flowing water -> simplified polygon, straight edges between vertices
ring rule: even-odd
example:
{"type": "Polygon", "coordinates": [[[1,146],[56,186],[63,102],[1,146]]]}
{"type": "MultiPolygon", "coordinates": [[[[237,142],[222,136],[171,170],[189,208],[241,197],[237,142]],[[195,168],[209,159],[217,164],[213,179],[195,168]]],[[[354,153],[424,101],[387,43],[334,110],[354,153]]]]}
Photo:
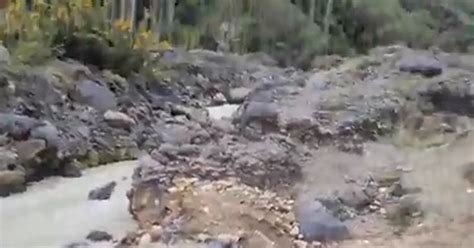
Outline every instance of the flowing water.
{"type": "MultiPolygon", "coordinates": [[[[0,199],[0,214],[1,218],[0,229],[0,247],[9,248],[61,247],[69,243],[83,240],[91,230],[99,230],[106,231],[116,237],[123,237],[126,232],[135,228],[135,223],[127,210],[128,203],[126,192],[130,187],[132,171],[137,163],[132,160],[91,169],[84,172],[81,178],[63,178],[57,177],[49,178],[29,186],[27,192],[0,199]],[[112,181],[116,181],[117,185],[109,201],[94,201],[88,200],[88,191],[112,181]]],[[[108,247],[103,243],[100,247],[108,247]]]]}

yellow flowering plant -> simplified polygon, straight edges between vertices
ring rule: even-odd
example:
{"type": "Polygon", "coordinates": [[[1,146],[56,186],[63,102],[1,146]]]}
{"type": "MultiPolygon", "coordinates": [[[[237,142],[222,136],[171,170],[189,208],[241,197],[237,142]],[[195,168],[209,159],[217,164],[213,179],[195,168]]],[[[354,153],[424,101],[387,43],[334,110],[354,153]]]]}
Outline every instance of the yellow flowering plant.
{"type": "Polygon", "coordinates": [[[24,0],[12,0],[5,14],[6,20],[4,27],[0,27],[0,39],[11,52],[13,57],[22,63],[32,63],[41,62],[48,58],[54,58],[65,52],[67,56],[74,54],[79,55],[76,59],[81,60],[89,55],[84,55],[80,47],[84,45],[84,49],[90,49],[90,42],[97,44],[97,51],[90,54],[105,56],[106,65],[102,68],[108,68],[120,73],[131,68],[146,67],[152,64],[151,54],[164,52],[171,49],[171,44],[166,41],[160,42],[159,35],[151,31],[148,25],[150,14],[145,10],[146,17],[138,27],[134,27],[134,23],[128,18],[111,19],[110,13],[112,1],[108,0],[99,2],[91,0],[34,0],[30,1],[24,0]]]}

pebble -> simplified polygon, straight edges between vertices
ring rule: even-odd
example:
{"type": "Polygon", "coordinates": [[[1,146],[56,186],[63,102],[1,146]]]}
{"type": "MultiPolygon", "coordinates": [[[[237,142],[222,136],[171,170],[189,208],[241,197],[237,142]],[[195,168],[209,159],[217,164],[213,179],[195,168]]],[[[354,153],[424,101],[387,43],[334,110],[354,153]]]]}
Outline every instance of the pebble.
{"type": "Polygon", "coordinates": [[[152,242],[152,238],[150,234],[147,233],[145,234],[140,238],[139,243],[139,247],[143,247],[151,244],[152,242]]]}
{"type": "Polygon", "coordinates": [[[299,228],[296,226],[294,226],[290,231],[290,235],[296,237],[299,235],[299,228]]]}

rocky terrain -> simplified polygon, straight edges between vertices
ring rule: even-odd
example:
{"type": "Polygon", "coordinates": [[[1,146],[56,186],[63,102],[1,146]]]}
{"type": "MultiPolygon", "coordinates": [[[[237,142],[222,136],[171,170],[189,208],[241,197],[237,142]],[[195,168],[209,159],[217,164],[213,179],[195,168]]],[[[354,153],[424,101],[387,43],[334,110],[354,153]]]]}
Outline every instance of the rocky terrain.
{"type": "MultiPolygon", "coordinates": [[[[138,159],[128,196],[130,214],[139,226],[124,237],[113,237],[101,230],[92,231],[87,240],[108,241],[119,247],[158,247],[161,243],[180,247],[320,247],[324,245],[339,247],[380,247],[389,243],[393,247],[415,247],[429,244],[468,247],[474,240],[469,230],[473,228],[474,140],[472,132],[474,113],[474,56],[431,51],[417,51],[398,46],[373,49],[369,55],[354,58],[324,57],[315,59],[313,70],[305,72],[291,68],[277,68],[273,60],[262,54],[226,55],[201,50],[186,52],[177,50],[163,56],[162,81],[147,81],[141,76],[125,79],[106,71],[96,71],[72,61],[56,61],[32,68],[9,65],[7,59],[2,65],[0,84],[0,193],[6,196],[27,190],[30,183],[51,176],[80,177],[83,169],[125,160],[138,159]],[[229,118],[211,118],[209,106],[238,105],[237,111],[229,118]]],[[[116,182],[104,181],[101,188],[93,189],[86,198],[106,202],[114,192],[116,182]]],[[[67,247],[82,247],[89,243],[72,243],[67,247]]]]}

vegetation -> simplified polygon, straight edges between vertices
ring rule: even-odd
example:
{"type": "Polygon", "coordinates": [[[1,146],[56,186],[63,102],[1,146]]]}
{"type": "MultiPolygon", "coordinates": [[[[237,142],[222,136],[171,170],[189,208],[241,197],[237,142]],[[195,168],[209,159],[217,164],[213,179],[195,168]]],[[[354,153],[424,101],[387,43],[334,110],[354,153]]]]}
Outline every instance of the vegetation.
{"type": "Polygon", "coordinates": [[[294,65],[304,68],[308,67],[316,54],[342,54],[347,55],[363,53],[376,46],[394,43],[403,43],[412,47],[425,48],[436,46],[449,51],[469,52],[474,50],[474,1],[470,0],[317,0],[185,0],[137,1],[136,16],[141,19],[132,22],[123,16],[112,20],[110,13],[112,1],[72,0],[32,0],[33,6],[27,6],[25,0],[16,0],[8,9],[6,26],[2,29],[1,38],[21,63],[35,63],[54,56],[72,57],[102,68],[109,68],[125,76],[149,63],[148,53],[169,46],[168,42],[188,49],[203,48],[240,53],[263,51],[273,56],[282,65],[294,65]],[[160,4],[142,11],[145,3],[154,2],[160,4]]]}

